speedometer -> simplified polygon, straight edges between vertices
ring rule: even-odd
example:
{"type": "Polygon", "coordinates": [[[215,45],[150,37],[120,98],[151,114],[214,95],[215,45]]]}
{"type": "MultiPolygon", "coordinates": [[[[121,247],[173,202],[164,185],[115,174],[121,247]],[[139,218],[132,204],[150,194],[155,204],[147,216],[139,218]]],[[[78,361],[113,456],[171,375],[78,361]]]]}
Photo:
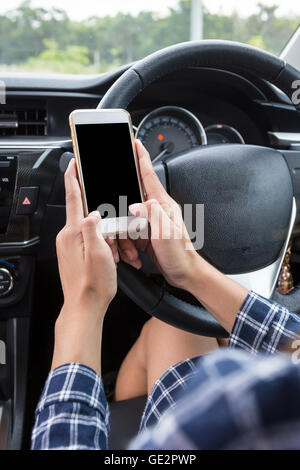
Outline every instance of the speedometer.
{"type": "Polygon", "coordinates": [[[205,131],[202,125],[195,115],[183,108],[172,106],[166,106],[157,109],[148,114],[141,122],[136,133],[136,138],[140,139],[149,152],[151,157],[152,161],[156,160],[165,155],[169,155],[181,152],[207,143],[205,131]]]}

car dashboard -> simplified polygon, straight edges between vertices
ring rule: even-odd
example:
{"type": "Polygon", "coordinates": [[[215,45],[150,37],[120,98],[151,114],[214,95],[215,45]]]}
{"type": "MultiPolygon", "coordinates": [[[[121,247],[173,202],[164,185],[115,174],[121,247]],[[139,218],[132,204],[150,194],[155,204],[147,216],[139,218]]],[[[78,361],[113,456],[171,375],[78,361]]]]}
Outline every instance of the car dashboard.
{"type": "MultiPolygon", "coordinates": [[[[0,339],[3,344],[0,369],[0,400],[2,404],[1,427],[5,416],[12,420],[1,443],[2,448],[19,448],[28,445],[33,411],[49,368],[53,343],[53,327],[63,299],[58,276],[55,247],[56,235],[65,222],[64,172],[72,154],[68,116],[75,109],[95,109],[108,89],[129,66],[97,76],[73,76],[22,74],[2,74],[1,78],[6,85],[6,103],[0,106],[0,307],[0,339]]],[[[296,199],[300,201],[300,118],[291,102],[283,93],[267,82],[259,80],[254,76],[241,76],[238,72],[201,68],[189,68],[171,74],[147,87],[129,106],[136,135],[145,145],[154,162],[166,154],[175,154],[196,146],[232,143],[259,145],[291,151],[288,163],[292,171],[296,199]]],[[[119,355],[107,353],[104,359],[104,373],[116,370],[122,358],[136,337],[136,325],[141,325],[145,319],[140,312],[133,312],[134,307],[120,291],[111,308],[117,316],[122,310],[132,311],[125,326],[127,335],[116,332],[114,320],[107,320],[103,347],[107,352],[111,346],[110,334],[113,334],[122,350],[119,355]]],[[[100,141],[91,158],[96,167],[103,158],[112,158],[102,154],[100,141]]]]}

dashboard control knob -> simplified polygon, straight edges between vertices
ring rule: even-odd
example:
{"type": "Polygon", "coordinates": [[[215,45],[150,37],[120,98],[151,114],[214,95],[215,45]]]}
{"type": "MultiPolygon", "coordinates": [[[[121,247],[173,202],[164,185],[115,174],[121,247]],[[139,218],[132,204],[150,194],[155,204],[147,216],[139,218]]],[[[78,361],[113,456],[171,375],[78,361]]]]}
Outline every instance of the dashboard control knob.
{"type": "Polygon", "coordinates": [[[4,268],[0,268],[0,297],[1,297],[8,294],[13,288],[14,282],[13,277],[11,273],[8,269],[4,268]]]}

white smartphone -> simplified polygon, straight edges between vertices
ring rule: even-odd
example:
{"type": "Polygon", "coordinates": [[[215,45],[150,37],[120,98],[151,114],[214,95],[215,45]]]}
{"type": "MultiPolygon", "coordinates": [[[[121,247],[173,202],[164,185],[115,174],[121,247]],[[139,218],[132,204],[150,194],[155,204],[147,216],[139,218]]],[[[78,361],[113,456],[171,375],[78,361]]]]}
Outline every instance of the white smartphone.
{"type": "Polygon", "coordinates": [[[146,200],[140,174],[134,141],[134,137],[131,120],[129,113],[122,109],[106,109],[104,110],[76,110],[71,113],[69,118],[74,151],[78,174],[82,195],[85,217],[90,211],[98,210],[103,218],[101,228],[103,236],[109,236],[144,231],[147,226],[147,220],[143,218],[128,216],[128,206],[133,203],[146,200]]]}

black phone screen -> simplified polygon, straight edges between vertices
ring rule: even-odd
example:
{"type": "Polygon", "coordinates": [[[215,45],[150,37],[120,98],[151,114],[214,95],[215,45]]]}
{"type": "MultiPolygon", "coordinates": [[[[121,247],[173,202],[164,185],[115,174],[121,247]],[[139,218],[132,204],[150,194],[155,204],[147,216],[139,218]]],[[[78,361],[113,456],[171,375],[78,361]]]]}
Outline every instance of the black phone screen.
{"type": "Polygon", "coordinates": [[[89,212],[99,209],[102,216],[113,217],[128,216],[128,206],[133,203],[141,201],[141,197],[139,187],[129,128],[129,123],[108,123],[100,124],[79,124],[75,125],[85,189],[87,202],[89,212]],[[108,205],[115,207],[115,213],[104,209],[108,205]]]}

